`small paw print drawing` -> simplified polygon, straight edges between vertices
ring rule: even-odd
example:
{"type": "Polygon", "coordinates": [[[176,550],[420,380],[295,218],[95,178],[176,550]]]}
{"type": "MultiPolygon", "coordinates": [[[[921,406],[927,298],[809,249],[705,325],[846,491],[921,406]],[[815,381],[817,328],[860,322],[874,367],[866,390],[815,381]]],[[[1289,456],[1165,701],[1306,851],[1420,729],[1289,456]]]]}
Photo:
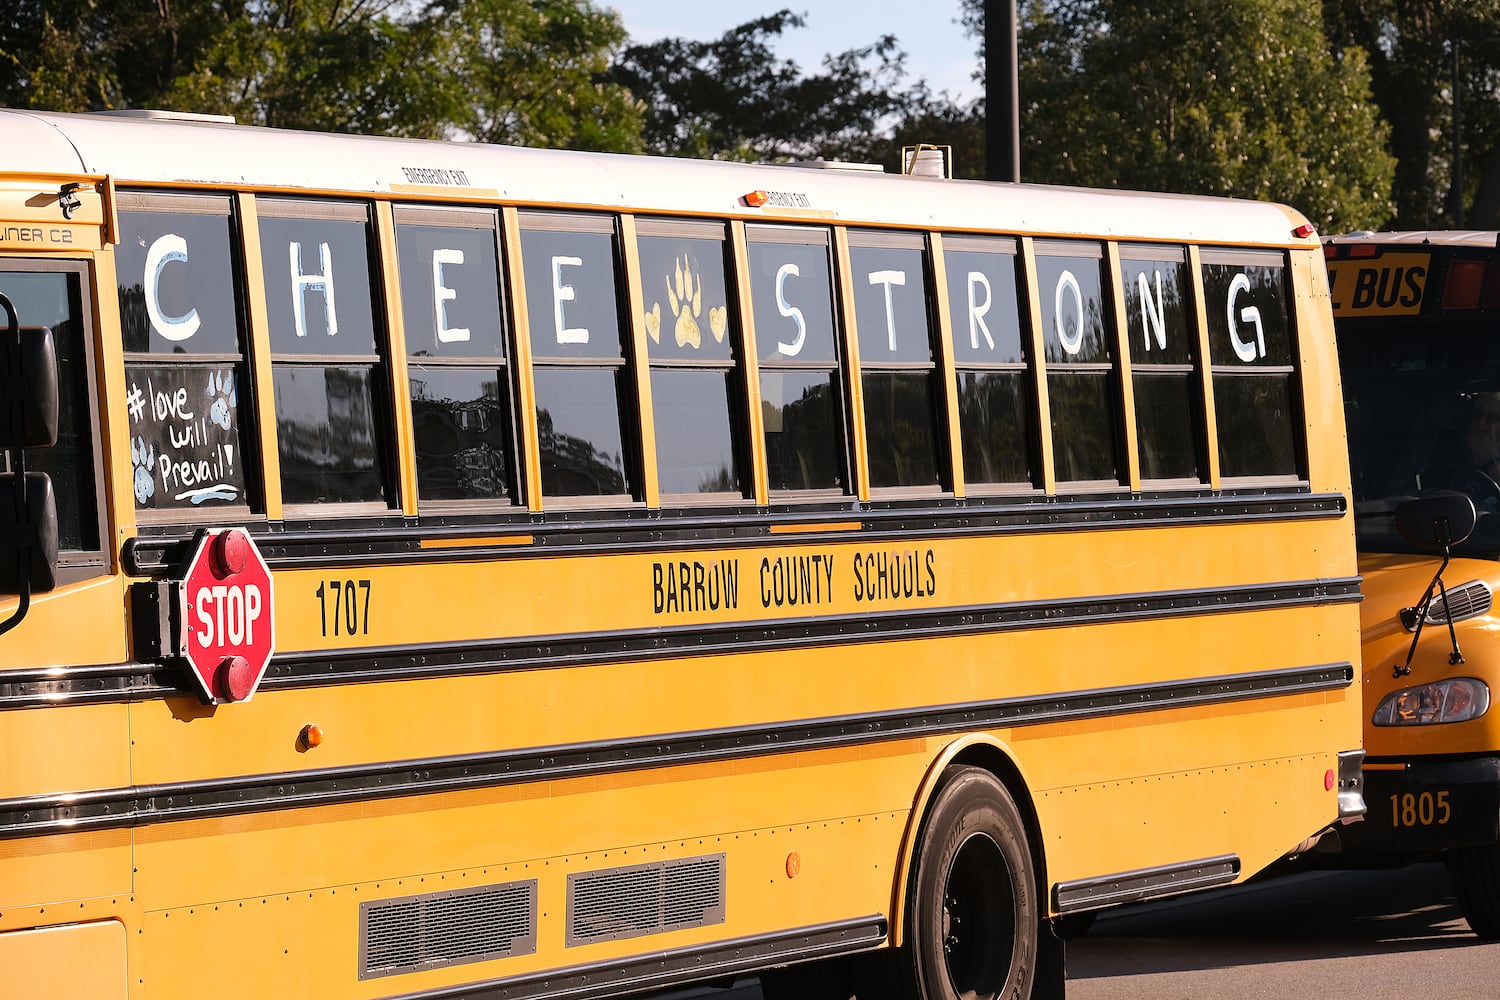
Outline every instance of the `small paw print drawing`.
{"type": "Polygon", "coordinates": [[[133,484],[134,491],[138,504],[144,505],[155,493],[154,479],[151,471],[155,460],[154,445],[150,445],[142,438],[136,438],[131,440],[131,452],[134,475],[133,484]]]}
{"type": "Polygon", "coordinates": [[[237,404],[237,395],[233,371],[222,371],[210,374],[207,390],[207,394],[211,401],[209,414],[214,423],[226,431],[231,429],[232,410],[237,404]]]}
{"type": "MultiPolygon", "coordinates": [[[[701,347],[701,329],[697,320],[702,314],[702,275],[694,273],[693,263],[687,255],[674,260],[674,274],[665,278],[668,305],[676,320],[674,330],[676,345],[697,348],[701,347]]],[[[708,315],[709,327],[716,341],[722,342],[727,328],[727,306],[709,308],[708,315]]],[[[661,303],[656,301],[646,316],[647,331],[654,343],[660,341],[661,303]]]]}

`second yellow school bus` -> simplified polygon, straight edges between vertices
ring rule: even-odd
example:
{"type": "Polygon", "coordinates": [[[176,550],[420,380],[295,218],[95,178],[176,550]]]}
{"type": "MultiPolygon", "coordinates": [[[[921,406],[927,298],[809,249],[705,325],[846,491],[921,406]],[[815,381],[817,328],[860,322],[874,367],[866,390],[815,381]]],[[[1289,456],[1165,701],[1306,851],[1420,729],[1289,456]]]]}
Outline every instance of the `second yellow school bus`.
{"type": "Polygon", "coordinates": [[[8,347],[8,453],[0,671],[0,966],[17,996],[419,998],[595,997],[757,972],[771,994],[863,984],[907,998],[1030,997],[1063,988],[1056,917],[1242,880],[1361,809],[1358,598],[1348,476],[1323,253],[1302,216],[1279,205],[803,169],[278,132],[224,122],[0,112],[0,274],[8,347]]]}
{"type": "Polygon", "coordinates": [[[1460,906],[1473,931],[1486,940],[1500,939],[1500,719],[1493,696],[1500,683],[1500,618],[1493,605],[1500,581],[1500,336],[1500,255],[1496,231],[1414,231],[1346,234],[1326,241],[1349,427],[1357,534],[1366,598],[1363,604],[1367,818],[1344,832],[1339,863],[1382,866],[1438,858],[1449,866],[1460,906]],[[1451,533],[1446,554],[1432,526],[1434,517],[1464,520],[1470,530],[1451,533]]]}

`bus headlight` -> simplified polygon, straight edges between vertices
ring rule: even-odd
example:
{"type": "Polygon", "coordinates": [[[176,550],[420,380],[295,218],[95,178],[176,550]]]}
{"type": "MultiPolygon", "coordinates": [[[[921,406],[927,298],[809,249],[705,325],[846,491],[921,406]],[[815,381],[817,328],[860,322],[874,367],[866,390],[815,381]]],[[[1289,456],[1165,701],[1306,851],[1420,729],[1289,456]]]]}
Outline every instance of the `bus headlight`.
{"type": "Polygon", "coordinates": [[[1374,712],[1371,720],[1375,726],[1401,726],[1452,723],[1472,720],[1486,714],[1490,701],[1489,687],[1476,678],[1453,678],[1395,691],[1385,697],[1374,712]]]}

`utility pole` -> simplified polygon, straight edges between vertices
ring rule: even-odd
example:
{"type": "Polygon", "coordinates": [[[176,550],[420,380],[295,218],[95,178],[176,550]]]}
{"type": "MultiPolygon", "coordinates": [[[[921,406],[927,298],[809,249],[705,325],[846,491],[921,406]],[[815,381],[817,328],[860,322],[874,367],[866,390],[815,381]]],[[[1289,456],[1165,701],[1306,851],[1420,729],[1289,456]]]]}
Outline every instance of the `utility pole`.
{"type": "Polygon", "coordinates": [[[1453,228],[1462,228],[1464,220],[1464,189],[1461,96],[1460,40],[1456,36],[1450,41],[1451,55],[1451,91],[1453,124],[1452,151],[1453,158],[1451,203],[1452,223],[1453,228]]]}
{"type": "Polygon", "coordinates": [[[989,179],[1015,182],[1020,180],[1017,0],[985,0],[986,127],[986,172],[989,179]]]}

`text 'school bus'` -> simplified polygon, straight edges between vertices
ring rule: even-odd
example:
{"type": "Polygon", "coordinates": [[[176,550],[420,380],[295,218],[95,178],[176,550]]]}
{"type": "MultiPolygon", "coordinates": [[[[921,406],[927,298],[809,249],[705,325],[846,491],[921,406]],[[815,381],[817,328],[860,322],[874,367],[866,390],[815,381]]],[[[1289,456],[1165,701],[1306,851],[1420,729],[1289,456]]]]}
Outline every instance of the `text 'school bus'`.
{"type": "Polygon", "coordinates": [[[1364,579],[1363,625],[1367,817],[1342,833],[1346,861],[1386,863],[1440,856],[1449,862],[1461,907],[1476,934],[1500,939],[1500,715],[1490,705],[1500,687],[1500,618],[1492,605],[1500,580],[1500,284],[1497,232],[1353,233],[1328,240],[1327,253],[1348,423],[1360,566],[1364,579]]]}
{"type": "Polygon", "coordinates": [[[0,685],[0,965],[9,994],[111,998],[525,998],[627,993],[760,970],[771,994],[860,979],[907,998],[1024,997],[1062,990],[1057,917],[1244,879],[1361,809],[1358,572],[1324,253],[1302,216],[1276,205],[815,170],[281,132],[215,122],[0,112],[0,292],[6,297],[5,522],[0,685]]]}

